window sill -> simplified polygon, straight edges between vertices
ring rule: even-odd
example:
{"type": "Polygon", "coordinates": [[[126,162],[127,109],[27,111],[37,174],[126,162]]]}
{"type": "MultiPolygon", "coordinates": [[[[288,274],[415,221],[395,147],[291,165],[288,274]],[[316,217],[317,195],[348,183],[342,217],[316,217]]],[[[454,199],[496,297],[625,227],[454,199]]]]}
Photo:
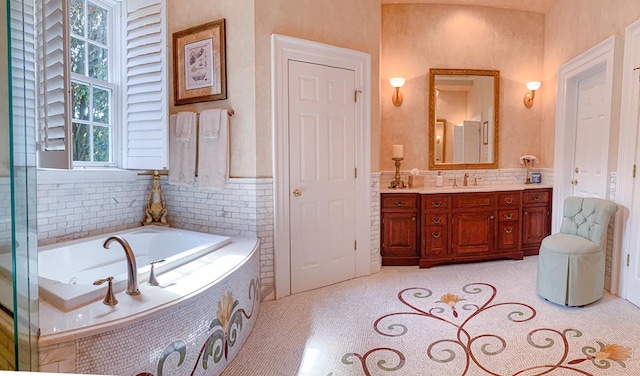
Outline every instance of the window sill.
{"type": "Polygon", "coordinates": [[[112,168],[108,169],[93,169],[85,168],[81,169],[68,170],[48,169],[37,169],[37,183],[76,183],[99,182],[131,182],[136,180],[138,173],[137,171],[112,168]]]}

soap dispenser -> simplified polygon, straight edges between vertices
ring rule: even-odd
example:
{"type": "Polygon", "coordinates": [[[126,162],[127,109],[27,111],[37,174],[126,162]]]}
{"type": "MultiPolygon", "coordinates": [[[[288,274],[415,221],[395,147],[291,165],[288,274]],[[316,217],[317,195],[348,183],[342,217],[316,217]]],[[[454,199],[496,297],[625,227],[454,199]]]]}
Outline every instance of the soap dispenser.
{"type": "Polygon", "coordinates": [[[442,187],[444,179],[441,171],[438,171],[438,173],[436,177],[436,187],[442,187]]]}

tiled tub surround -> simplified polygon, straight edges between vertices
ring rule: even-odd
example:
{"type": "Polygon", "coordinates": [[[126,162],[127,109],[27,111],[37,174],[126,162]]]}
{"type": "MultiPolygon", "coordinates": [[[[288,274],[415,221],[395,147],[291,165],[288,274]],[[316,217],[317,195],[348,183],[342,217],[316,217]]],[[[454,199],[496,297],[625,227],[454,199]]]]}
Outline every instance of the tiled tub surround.
{"type": "Polygon", "coordinates": [[[40,324],[42,333],[39,340],[40,372],[55,372],[124,375],[151,374],[196,374],[219,375],[238,352],[252,329],[258,314],[260,301],[259,263],[259,242],[255,239],[237,237],[229,245],[159,276],[160,287],[140,284],[141,296],[128,296],[124,292],[116,294],[119,304],[111,308],[97,301],[67,313],[56,310],[45,301],[40,304],[40,324]]]}
{"type": "MultiPolygon", "coordinates": [[[[165,195],[169,221],[172,227],[220,235],[260,238],[261,285],[265,292],[263,298],[272,298],[268,291],[273,291],[274,279],[273,254],[273,184],[270,178],[251,179],[247,178],[231,178],[224,190],[219,192],[200,190],[195,187],[172,186],[167,183],[167,176],[162,176],[161,185],[165,195]]],[[[124,230],[140,226],[143,219],[147,194],[151,185],[151,176],[141,175],[134,179],[126,181],[62,182],[38,182],[38,240],[40,246],[54,243],[124,230]]]]}

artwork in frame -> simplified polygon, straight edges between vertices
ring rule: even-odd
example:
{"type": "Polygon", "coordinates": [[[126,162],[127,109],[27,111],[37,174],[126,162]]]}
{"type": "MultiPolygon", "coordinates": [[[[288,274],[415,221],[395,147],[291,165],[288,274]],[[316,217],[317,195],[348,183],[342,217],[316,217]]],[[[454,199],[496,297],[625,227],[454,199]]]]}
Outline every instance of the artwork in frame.
{"type": "Polygon", "coordinates": [[[225,18],[194,27],[173,33],[173,50],[174,104],[179,105],[207,101],[227,99],[226,81],[225,38],[225,18]]]}

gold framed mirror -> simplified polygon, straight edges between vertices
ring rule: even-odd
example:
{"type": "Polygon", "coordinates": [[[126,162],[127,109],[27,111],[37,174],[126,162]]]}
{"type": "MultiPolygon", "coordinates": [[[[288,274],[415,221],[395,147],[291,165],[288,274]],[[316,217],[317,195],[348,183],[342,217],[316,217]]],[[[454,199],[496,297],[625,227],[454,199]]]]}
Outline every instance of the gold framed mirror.
{"type": "Polygon", "coordinates": [[[498,168],[499,148],[499,109],[500,73],[496,70],[456,69],[443,69],[431,68],[429,74],[429,168],[436,170],[459,169],[485,169],[498,168]]]}

